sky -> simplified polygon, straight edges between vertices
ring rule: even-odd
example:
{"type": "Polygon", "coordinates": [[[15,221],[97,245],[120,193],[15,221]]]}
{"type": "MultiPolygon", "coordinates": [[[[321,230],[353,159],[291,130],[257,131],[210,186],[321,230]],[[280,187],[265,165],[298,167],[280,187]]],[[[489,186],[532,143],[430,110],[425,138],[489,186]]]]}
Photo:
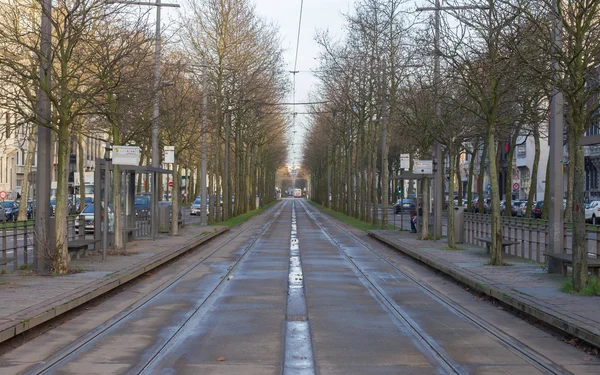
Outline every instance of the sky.
{"type": "MultiPolygon", "coordinates": [[[[318,30],[328,30],[339,39],[343,36],[344,14],[350,13],[355,0],[304,0],[302,6],[302,18],[296,70],[300,72],[296,74],[295,97],[295,102],[309,102],[309,92],[319,83],[309,71],[317,69],[318,61],[314,59],[318,56],[319,48],[314,39],[318,30]]],[[[287,70],[293,72],[298,32],[301,0],[254,0],[257,13],[267,20],[272,22],[279,27],[287,70]]],[[[293,131],[297,132],[289,135],[295,145],[289,148],[288,163],[297,165],[301,163],[302,142],[306,128],[310,124],[308,115],[297,115],[293,131]]],[[[292,112],[294,107],[296,112],[307,112],[307,107],[297,105],[288,107],[288,111],[292,112]]],[[[290,92],[285,102],[293,102],[293,93],[290,92]]],[[[290,83],[294,74],[290,72],[290,83]]]]}

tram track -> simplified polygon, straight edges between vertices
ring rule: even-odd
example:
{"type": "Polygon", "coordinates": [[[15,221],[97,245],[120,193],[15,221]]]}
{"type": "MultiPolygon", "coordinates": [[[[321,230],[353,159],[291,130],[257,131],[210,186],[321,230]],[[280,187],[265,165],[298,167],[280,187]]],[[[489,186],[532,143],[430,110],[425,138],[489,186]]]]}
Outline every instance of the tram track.
{"type": "MultiPolygon", "coordinates": [[[[450,311],[464,320],[474,325],[481,331],[545,374],[573,374],[564,368],[507,333],[464,308],[444,296],[432,287],[420,280],[409,270],[376,251],[367,243],[326,215],[319,213],[322,218],[344,232],[349,237],[397,271],[420,290],[450,311]]],[[[348,255],[344,249],[318,220],[311,206],[302,201],[302,206],[311,218],[363,278],[369,288],[398,319],[407,325],[411,332],[439,363],[446,372],[456,374],[466,374],[465,370],[454,362],[433,339],[416,324],[405,311],[395,303],[379,285],[353,258],[348,255]]]]}
{"type": "Polygon", "coordinates": [[[45,374],[50,373],[66,363],[83,349],[101,338],[106,333],[161,296],[167,291],[200,266],[206,263],[223,250],[232,242],[255,228],[256,234],[251,239],[249,243],[235,261],[222,276],[220,280],[194,308],[179,327],[169,336],[152,356],[150,360],[128,371],[129,374],[142,374],[152,367],[155,362],[171,343],[182,331],[185,326],[199,313],[205,311],[215,299],[219,291],[223,289],[230,275],[235,271],[237,266],[254,247],[260,237],[280,215],[287,203],[283,203],[276,211],[269,213],[269,220],[262,224],[258,230],[251,223],[239,232],[228,238],[220,244],[211,252],[185,269],[162,285],[127,309],[113,317],[109,320],[86,334],[76,341],[65,347],[47,359],[41,364],[25,371],[24,374],[45,374]]]}

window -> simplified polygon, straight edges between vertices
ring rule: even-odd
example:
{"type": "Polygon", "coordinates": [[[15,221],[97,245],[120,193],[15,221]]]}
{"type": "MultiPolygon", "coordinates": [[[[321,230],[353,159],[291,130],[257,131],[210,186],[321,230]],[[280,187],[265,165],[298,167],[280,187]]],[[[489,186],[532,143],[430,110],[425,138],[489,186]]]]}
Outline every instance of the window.
{"type": "Polygon", "coordinates": [[[22,148],[21,147],[17,153],[16,164],[18,166],[24,166],[25,164],[26,159],[25,155],[25,150],[22,148]]]}
{"type": "Polygon", "coordinates": [[[16,187],[18,188],[22,187],[22,181],[24,180],[20,179],[17,179],[16,182],[16,187]]]}

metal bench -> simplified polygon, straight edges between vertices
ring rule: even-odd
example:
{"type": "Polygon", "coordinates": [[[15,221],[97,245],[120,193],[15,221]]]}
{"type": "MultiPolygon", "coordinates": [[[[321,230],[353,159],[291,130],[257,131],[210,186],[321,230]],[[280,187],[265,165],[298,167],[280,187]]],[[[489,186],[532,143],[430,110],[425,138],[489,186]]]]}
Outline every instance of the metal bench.
{"type": "Polygon", "coordinates": [[[74,253],[75,253],[76,259],[79,259],[80,255],[80,251],[84,251],[84,255],[87,255],[88,246],[90,245],[94,245],[99,241],[91,239],[78,239],[76,240],[72,240],[67,243],[68,250],[69,254],[74,253]]]}
{"type": "MultiPolygon", "coordinates": [[[[567,267],[572,265],[573,261],[572,254],[567,254],[561,253],[563,254],[543,254],[548,260],[548,269],[550,273],[558,273],[556,272],[559,268],[563,276],[567,276],[567,267]]],[[[587,265],[588,271],[592,272],[596,276],[600,277],[600,259],[587,258],[587,265]]]]}
{"type": "MultiPolygon", "coordinates": [[[[491,253],[492,238],[490,237],[477,237],[474,239],[485,243],[486,245],[486,253],[491,253]]],[[[515,245],[520,243],[521,242],[511,240],[507,240],[503,239],[501,245],[503,249],[503,251],[505,247],[515,245]]]]}

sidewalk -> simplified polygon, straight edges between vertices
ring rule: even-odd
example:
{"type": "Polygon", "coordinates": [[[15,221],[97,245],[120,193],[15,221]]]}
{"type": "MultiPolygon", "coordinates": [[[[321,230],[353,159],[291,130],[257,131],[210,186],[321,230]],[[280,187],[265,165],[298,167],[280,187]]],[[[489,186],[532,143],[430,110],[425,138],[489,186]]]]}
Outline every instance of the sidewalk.
{"type": "Polygon", "coordinates": [[[100,251],[72,260],[70,264],[71,270],[82,270],[82,272],[64,276],[41,276],[33,274],[29,271],[19,271],[0,276],[0,343],[91,300],[145,273],[215,237],[229,229],[225,227],[204,227],[191,225],[181,228],[179,236],[163,236],[154,241],[148,240],[135,241],[127,244],[127,251],[132,255],[108,255],[106,262],[101,261],[100,251]]]}
{"type": "Polygon", "coordinates": [[[470,287],[548,324],[559,330],[579,338],[596,346],[600,346],[600,297],[586,297],[567,294],[559,291],[563,279],[562,275],[548,274],[544,264],[506,255],[504,260],[512,266],[496,267],[486,266],[489,257],[484,248],[460,243],[461,250],[442,250],[448,243],[444,240],[435,242],[418,240],[415,234],[390,230],[375,230],[367,232],[369,235],[430,266],[446,274],[470,287]]]}

